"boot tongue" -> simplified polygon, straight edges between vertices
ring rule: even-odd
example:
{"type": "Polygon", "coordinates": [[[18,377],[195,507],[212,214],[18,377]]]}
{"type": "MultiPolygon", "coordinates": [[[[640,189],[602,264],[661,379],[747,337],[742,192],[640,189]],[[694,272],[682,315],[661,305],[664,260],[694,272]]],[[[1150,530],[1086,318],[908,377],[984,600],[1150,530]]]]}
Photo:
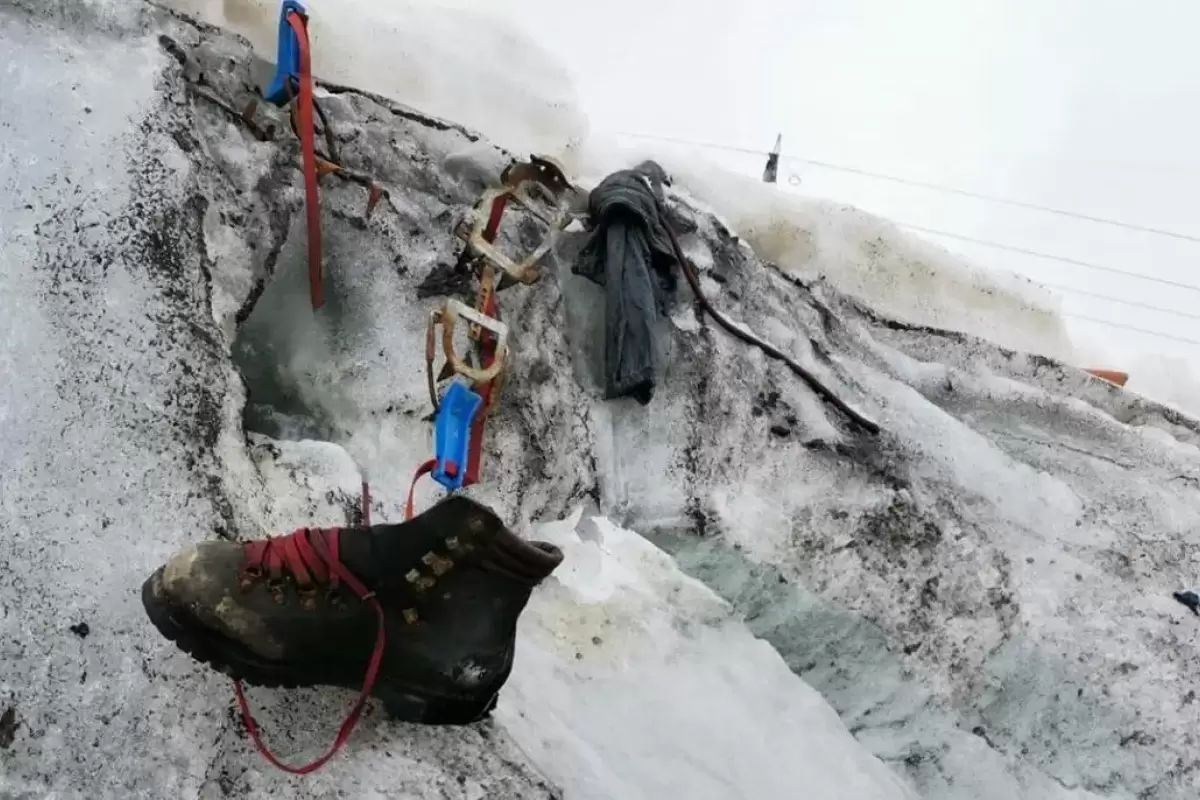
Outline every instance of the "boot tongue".
{"type": "Polygon", "coordinates": [[[542,542],[528,542],[505,530],[482,555],[482,566],[486,569],[530,585],[536,585],[551,574],[563,560],[563,554],[556,546],[542,542]]]}
{"type": "Polygon", "coordinates": [[[427,571],[440,561],[454,560],[468,555],[483,568],[522,582],[536,584],[550,574],[562,562],[562,553],[550,544],[526,542],[509,531],[492,511],[468,497],[456,495],[448,498],[410,520],[401,524],[344,529],[341,534],[342,562],[369,586],[390,582],[414,569],[427,571]]]}
{"type": "Polygon", "coordinates": [[[356,575],[372,586],[389,583],[413,570],[427,572],[440,561],[456,559],[470,552],[482,553],[493,548],[497,538],[507,532],[499,518],[486,507],[468,498],[458,495],[447,498],[406,522],[343,530],[341,536],[342,560],[356,575]]]}
{"type": "Polygon", "coordinates": [[[475,552],[475,559],[483,569],[529,585],[535,585],[549,575],[561,563],[563,556],[559,549],[549,544],[529,542],[519,537],[506,527],[499,517],[487,507],[465,496],[457,495],[445,500],[411,522],[423,521],[436,531],[434,540],[451,531],[457,545],[468,544],[475,552]]]}
{"type": "Polygon", "coordinates": [[[341,560],[346,567],[372,590],[379,588],[380,582],[384,580],[391,569],[387,553],[382,545],[381,539],[373,534],[373,530],[382,527],[393,529],[399,526],[375,526],[375,528],[343,528],[340,534],[341,560]]]}

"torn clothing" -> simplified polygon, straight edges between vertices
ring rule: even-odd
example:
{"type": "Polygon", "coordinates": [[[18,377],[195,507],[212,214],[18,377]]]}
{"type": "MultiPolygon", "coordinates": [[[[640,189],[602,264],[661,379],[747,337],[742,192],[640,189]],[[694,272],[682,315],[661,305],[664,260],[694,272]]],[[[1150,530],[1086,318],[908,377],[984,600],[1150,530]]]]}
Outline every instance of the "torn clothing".
{"type": "Polygon", "coordinates": [[[588,210],[594,229],[572,270],[605,288],[605,399],[631,396],[644,405],[651,401],[655,387],[658,362],[654,329],[675,290],[674,253],[660,216],[661,186],[667,180],[664,172],[655,162],[646,162],[632,170],[621,170],[606,177],[589,195],[588,210]]]}

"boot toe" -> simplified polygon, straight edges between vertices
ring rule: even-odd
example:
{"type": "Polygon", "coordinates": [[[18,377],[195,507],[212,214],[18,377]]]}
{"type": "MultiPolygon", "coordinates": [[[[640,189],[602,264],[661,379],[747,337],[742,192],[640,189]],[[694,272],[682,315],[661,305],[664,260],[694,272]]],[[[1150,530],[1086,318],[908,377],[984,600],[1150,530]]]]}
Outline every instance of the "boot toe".
{"type": "Polygon", "coordinates": [[[247,605],[238,587],[243,557],[242,545],[233,542],[211,541],[189,546],[176,554],[163,567],[154,593],[160,593],[177,617],[235,642],[266,658],[279,658],[284,650],[271,634],[262,616],[247,605]]]}
{"type": "Polygon", "coordinates": [[[199,548],[195,545],[191,545],[171,557],[162,567],[160,581],[162,592],[168,596],[180,593],[185,587],[190,577],[194,565],[199,555],[199,548]]]}
{"type": "Polygon", "coordinates": [[[228,583],[230,574],[236,575],[241,558],[241,547],[235,543],[213,541],[190,545],[169,559],[162,568],[162,586],[165,593],[176,605],[188,605],[204,598],[228,583]]]}

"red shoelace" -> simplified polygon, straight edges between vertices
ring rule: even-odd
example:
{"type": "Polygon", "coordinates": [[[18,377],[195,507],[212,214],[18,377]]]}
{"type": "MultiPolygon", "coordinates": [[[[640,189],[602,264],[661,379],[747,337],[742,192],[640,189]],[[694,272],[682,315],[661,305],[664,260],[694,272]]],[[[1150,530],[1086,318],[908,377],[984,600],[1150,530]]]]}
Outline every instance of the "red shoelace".
{"type": "MultiPolygon", "coordinates": [[[[252,715],[241,681],[234,680],[235,693],[245,726],[258,750],[272,765],[291,774],[304,775],[314,772],[330,760],[349,740],[377,680],[386,646],[386,624],[384,611],[374,593],[368,590],[340,560],[340,528],[314,529],[301,528],[285,536],[246,543],[244,569],[247,574],[264,576],[273,581],[281,580],[285,573],[290,574],[301,588],[327,584],[335,590],[343,581],[361,600],[370,604],[377,615],[377,638],[360,693],[350,712],[343,722],[333,743],[324,755],[309,764],[297,767],[284,764],[269,750],[252,715]]],[[[421,465],[414,475],[405,506],[406,518],[410,520],[414,517],[414,489],[419,478],[431,472],[437,462],[431,460],[421,465]]],[[[362,501],[363,526],[370,526],[370,497],[368,484],[364,479],[362,501]]]]}
{"type": "Polygon", "coordinates": [[[250,542],[245,545],[245,569],[248,574],[264,575],[273,580],[280,580],[285,573],[290,574],[301,589],[326,584],[334,590],[343,582],[360,600],[372,606],[377,618],[377,638],[367,668],[362,688],[351,710],[343,722],[333,743],[326,753],[311,763],[297,767],[282,763],[266,746],[251,712],[240,680],[234,680],[235,693],[246,728],[259,752],[274,766],[291,774],[304,775],[316,771],[331,759],[349,739],[360,717],[378,677],[386,647],[386,629],[384,610],[376,597],[339,559],[340,529],[313,529],[301,528],[285,536],[250,542]]]}

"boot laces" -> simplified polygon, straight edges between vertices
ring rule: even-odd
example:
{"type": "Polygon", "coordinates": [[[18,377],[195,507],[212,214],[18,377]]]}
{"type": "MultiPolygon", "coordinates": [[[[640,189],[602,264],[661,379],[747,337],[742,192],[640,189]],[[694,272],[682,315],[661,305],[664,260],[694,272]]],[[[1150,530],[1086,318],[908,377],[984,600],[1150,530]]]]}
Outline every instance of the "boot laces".
{"type": "Polygon", "coordinates": [[[285,574],[291,574],[300,589],[309,589],[315,584],[329,584],[331,588],[337,588],[343,577],[333,565],[342,566],[340,562],[340,529],[313,529],[301,528],[287,535],[249,542],[244,545],[245,558],[244,573],[254,577],[266,575],[272,583],[282,582],[285,574]]]}
{"type": "Polygon", "coordinates": [[[316,529],[301,528],[285,536],[250,542],[245,545],[245,574],[252,577],[266,575],[271,582],[281,582],[288,573],[302,590],[311,588],[316,584],[327,584],[334,590],[343,583],[362,601],[370,605],[376,614],[377,634],[374,649],[369,661],[361,690],[349,713],[343,722],[333,743],[323,756],[306,765],[293,766],[282,763],[267,747],[252,715],[240,680],[234,679],[235,693],[245,726],[258,750],[271,764],[288,773],[302,775],[314,772],[330,760],[347,742],[359,720],[377,680],[386,647],[386,628],[384,611],[376,596],[340,560],[340,528],[316,529]]]}

